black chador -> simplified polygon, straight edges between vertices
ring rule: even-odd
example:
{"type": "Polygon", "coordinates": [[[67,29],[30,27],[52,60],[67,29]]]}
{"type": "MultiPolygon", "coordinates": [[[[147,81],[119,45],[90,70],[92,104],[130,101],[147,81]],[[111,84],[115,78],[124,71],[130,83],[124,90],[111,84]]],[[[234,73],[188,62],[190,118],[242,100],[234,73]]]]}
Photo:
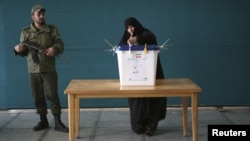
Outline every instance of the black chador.
{"type": "MultiPolygon", "coordinates": [[[[167,98],[163,97],[165,98],[130,98],[128,99],[130,111],[131,124],[132,130],[139,134],[144,133],[148,135],[153,135],[156,130],[157,130],[158,122],[166,117],[166,108],[167,98]]],[[[125,27],[125,31],[119,45],[124,45],[128,44],[128,41],[131,36],[135,37],[137,41],[137,44],[142,45],[157,45],[157,41],[156,37],[150,30],[143,27],[138,20],[132,17],[129,18],[124,21],[125,27]],[[128,31],[128,27],[130,26],[134,27],[134,30],[132,35],[128,31]]],[[[159,57],[159,54],[158,57],[157,64],[156,79],[164,79],[164,75],[159,57]]]]}

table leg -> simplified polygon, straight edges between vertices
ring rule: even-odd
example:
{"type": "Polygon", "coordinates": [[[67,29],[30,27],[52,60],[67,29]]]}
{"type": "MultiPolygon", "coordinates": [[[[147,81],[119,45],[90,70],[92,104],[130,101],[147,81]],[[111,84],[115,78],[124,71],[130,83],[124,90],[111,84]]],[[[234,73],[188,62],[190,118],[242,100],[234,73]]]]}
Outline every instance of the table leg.
{"type": "Polygon", "coordinates": [[[79,109],[80,103],[80,98],[75,98],[75,128],[76,138],[79,138],[79,134],[80,122],[80,107],[79,109]]]}
{"type": "Polygon", "coordinates": [[[192,96],[192,127],[193,137],[193,141],[198,141],[198,97],[197,93],[194,93],[192,96]]]}
{"type": "Polygon", "coordinates": [[[74,130],[74,123],[75,125],[74,121],[75,119],[74,115],[75,117],[74,104],[75,106],[74,101],[74,95],[72,95],[68,94],[68,109],[69,125],[69,141],[74,141],[74,135],[75,137],[74,130]]]}
{"type": "Polygon", "coordinates": [[[188,97],[182,97],[182,103],[183,107],[182,105],[183,117],[183,135],[186,136],[187,136],[188,128],[188,121],[187,118],[188,120],[187,112],[188,110],[187,109],[188,105],[187,107],[188,103],[188,97]]]}

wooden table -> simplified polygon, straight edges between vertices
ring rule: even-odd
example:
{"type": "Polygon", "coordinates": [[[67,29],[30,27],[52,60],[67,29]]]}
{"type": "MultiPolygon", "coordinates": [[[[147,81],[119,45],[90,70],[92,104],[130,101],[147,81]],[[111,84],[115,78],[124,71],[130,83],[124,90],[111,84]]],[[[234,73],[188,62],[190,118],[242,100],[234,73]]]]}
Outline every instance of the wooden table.
{"type": "Polygon", "coordinates": [[[182,97],[183,113],[183,133],[186,137],[188,130],[187,115],[188,109],[187,111],[188,103],[188,97],[192,98],[191,99],[192,109],[192,125],[193,141],[198,141],[198,93],[201,92],[201,88],[197,85],[191,80],[187,78],[180,78],[176,79],[162,79],[156,80],[156,86],[120,86],[120,83],[118,79],[100,79],[102,80],[97,79],[89,80],[72,80],[67,87],[63,93],[68,94],[68,105],[69,127],[69,141],[74,141],[74,137],[79,137],[80,115],[80,98],[115,98],[150,97],[182,97]]]}

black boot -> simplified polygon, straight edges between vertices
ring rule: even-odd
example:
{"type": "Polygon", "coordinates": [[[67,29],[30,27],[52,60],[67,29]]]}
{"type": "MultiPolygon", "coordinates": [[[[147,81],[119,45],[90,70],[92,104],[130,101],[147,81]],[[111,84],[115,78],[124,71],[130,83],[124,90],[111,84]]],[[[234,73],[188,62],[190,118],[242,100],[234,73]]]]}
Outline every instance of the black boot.
{"type": "Polygon", "coordinates": [[[60,115],[54,115],[55,123],[55,127],[53,128],[57,131],[65,132],[68,133],[69,131],[69,130],[61,121],[60,115]]]}
{"type": "Polygon", "coordinates": [[[40,120],[36,126],[34,127],[33,128],[34,131],[39,131],[44,129],[49,128],[49,124],[47,118],[47,116],[45,115],[40,115],[40,120]]]}

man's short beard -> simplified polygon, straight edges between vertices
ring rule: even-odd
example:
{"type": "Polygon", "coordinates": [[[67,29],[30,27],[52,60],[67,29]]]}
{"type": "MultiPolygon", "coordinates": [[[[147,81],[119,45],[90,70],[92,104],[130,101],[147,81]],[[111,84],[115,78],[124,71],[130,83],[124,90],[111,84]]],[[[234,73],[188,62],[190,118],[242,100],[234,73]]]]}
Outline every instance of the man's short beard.
{"type": "Polygon", "coordinates": [[[45,20],[41,22],[41,25],[45,25],[45,20]]]}
{"type": "Polygon", "coordinates": [[[45,23],[45,20],[41,20],[43,21],[39,22],[40,25],[45,25],[46,21],[45,23]]]}

